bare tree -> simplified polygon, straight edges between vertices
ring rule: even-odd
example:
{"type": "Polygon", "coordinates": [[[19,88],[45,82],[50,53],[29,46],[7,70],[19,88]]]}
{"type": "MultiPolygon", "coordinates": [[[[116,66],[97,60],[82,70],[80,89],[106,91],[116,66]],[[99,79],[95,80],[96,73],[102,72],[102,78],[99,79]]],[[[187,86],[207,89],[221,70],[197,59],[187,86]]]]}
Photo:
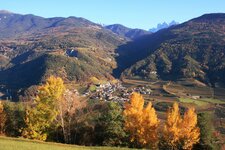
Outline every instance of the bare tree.
{"type": "Polygon", "coordinates": [[[59,106],[59,111],[60,111],[58,119],[60,126],[62,127],[64,139],[66,143],[71,143],[71,132],[72,132],[71,128],[75,123],[76,125],[77,119],[76,121],[77,116],[82,110],[86,105],[86,101],[80,97],[79,97],[77,93],[69,90],[66,90],[64,94],[63,99],[60,101],[59,106]]]}

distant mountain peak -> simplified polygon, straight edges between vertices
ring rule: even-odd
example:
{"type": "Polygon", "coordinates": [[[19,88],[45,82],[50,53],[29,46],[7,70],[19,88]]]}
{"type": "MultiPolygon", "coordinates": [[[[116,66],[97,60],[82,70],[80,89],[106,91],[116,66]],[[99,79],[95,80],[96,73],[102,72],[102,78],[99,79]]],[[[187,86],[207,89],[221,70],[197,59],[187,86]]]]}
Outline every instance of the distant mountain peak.
{"type": "Polygon", "coordinates": [[[154,33],[155,32],[159,31],[159,30],[167,28],[171,26],[179,24],[179,23],[173,20],[174,21],[169,22],[171,23],[162,22],[164,23],[159,23],[156,28],[153,28],[149,29],[149,31],[154,33]]]}
{"type": "Polygon", "coordinates": [[[173,20],[173,22],[172,20],[169,24],[170,26],[175,25],[180,23],[178,22],[177,22],[173,20]]]}
{"type": "Polygon", "coordinates": [[[105,28],[112,31],[113,32],[118,35],[121,36],[125,37],[129,39],[135,39],[139,37],[147,34],[151,34],[152,33],[142,29],[137,29],[137,28],[135,29],[129,28],[123,25],[119,24],[113,24],[111,25],[106,26],[103,28],[105,28]]]}
{"type": "Polygon", "coordinates": [[[14,13],[7,10],[0,10],[0,14],[14,14],[14,13]]]}

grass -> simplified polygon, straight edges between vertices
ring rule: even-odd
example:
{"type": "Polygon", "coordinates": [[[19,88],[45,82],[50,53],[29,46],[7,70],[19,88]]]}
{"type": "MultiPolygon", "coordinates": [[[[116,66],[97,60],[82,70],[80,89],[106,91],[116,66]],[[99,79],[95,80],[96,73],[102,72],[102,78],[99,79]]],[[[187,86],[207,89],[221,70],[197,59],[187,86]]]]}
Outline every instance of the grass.
{"type": "Polygon", "coordinates": [[[96,91],[97,87],[95,85],[91,85],[89,88],[90,91],[92,92],[96,91]]]}
{"type": "Polygon", "coordinates": [[[179,98],[179,101],[183,103],[192,103],[197,105],[198,106],[205,106],[209,104],[209,103],[204,101],[191,99],[192,98],[179,98]]]}
{"type": "Polygon", "coordinates": [[[206,98],[198,99],[194,100],[196,99],[186,98],[179,98],[179,101],[183,103],[192,103],[197,105],[198,106],[205,106],[209,104],[225,104],[225,101],[219,100],[220,99],[206,98]]]}
{"type": "MultiPolygon", "coordinates": [[[[18,138],[14,138],[4,137],[0,136],[0,150],[101,150],[99,149],[108,150],[119,149],[119,148],[113,147],[96,147],[92,146],[92,147],[85,146],[81,146],[65,144],[55,143],[49,142],[45,142],[30,140],[18,138]]],[[[129,149],[127,148],[120,148],[121,149],[129,149]]]]}
{"type": "Polygon", "coordinates": [[[200,100],[203,101],[211,103],[224,104],[225,104],[225,101],[224,101],[217,99],[209,98],[205,98],[200,100]]]}

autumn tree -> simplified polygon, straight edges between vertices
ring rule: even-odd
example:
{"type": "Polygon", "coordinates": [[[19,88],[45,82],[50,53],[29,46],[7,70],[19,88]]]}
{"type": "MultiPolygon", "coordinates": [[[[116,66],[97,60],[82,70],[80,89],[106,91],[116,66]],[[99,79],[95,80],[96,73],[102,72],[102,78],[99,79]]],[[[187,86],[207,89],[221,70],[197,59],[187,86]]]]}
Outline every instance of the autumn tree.
{"type": "Polygon", "coordinates": [[[4,111],[4,106],[2,101],[0,101],[0,134],[3,134],[5,130],[5,129],[6,115],[4,111]]]}
{"type": "Polygon", "coordinates": [[[181,140],[182,148],[185,149],[191,150],[194,144],[195,144],[199,142],[200,130],[197,126],[197,115],[194,108],[190,108],[185,112],[182,123],[181,136],[181,140]]]}
{"type": "Polygon", "coordinates": [[[157,148],[158,142],[158,131],[157,129],[159,125],[159,120],[157,119],[157,115],[154,108],[152,107],[152,103],[149,102],[147,106],[143,111],[143,115],[142,126],[144,127],[144,131],[141,136],[144,138],[142,140],[141,138],[141,143],[142,143],[148,147],[155,149],[157,148]]]}
{"type": "Polygon", "coordinates": [[[149,103],[145,109],[144,106],[144,101],[143,97],[139,94],[137,93],[133,93],[130,98],[130,102],[125,105],[124,115],[125,119],[125,128],[130,134],[131,138],[131,142],[136,142],[140,147],[144,147],[154,149],[158,148],[157,147],[158,141],[157,130],[159,123],[155,110],[150,102],[149,103]]]}
{"type": "Polygon", "coordinates": [[[185,113],[183,118],[181,117],[179,109],[178,103],[174,103],[172,108],[169,109],[167,113],[167,118],[164,127],[162,137],[161,147],[165,149],[171,149],[175,150],[180,149],[192,149],[193,145],[197,143],[199,140],[199,136],[200,134],[199,129],[197,126],[197,115],[194,108],[189,108],[185,113]]]}
{"type": "Polygon", "coordinates": [[[167,117],[163,130],[163,135],[162,133],[163,138],[161,144],[162,142],[162,147],[167,147],[169,149],[179,149],[179,144],[181,136],[181,131],[182,117],[181,119],[178,103],[174,103],[172,108],[170,108],[167,112],[167,117]]]}
{"type": "Polygon", "coordinates": [[[34,139],[42,140],[46,140],[48,133],[48,131],[54,121],[59,113],[57,106],[59,102],[62,98],[62,96],[65,90],[65,87],[61,78],[50,76],[52,77],[49,77],[44,85],[38,87],[38,93],[34,101],[34,102],[33,106],[32,106],[26,110],[26,115],[25,120],[27,127],[23,130],[23,134],[22,135],[27,138],[34,139]]]}

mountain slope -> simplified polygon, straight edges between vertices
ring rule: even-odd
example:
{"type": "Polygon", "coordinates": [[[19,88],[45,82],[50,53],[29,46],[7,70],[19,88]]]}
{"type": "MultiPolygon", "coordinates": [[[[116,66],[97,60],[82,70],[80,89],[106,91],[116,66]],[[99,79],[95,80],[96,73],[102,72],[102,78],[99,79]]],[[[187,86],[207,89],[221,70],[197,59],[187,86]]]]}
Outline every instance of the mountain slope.
{"type": "Polygon", "coordinates": [[[15,91],[26,89],[33,85],[36,85],[45,80],[45,78],[52,74],[63,78],[67,82],[75,81],[78,82],[87,82],[89,78],[94,76],[101,79],[113,79],[112,70],[116,67],[115,54],[116,56],[115,50],[120,44],[127,42],[124,39],[108,30],[104,29],[99,25],[84,19],[75,17],[63,18],[44,18],[32,15],[20,15],[9,13],[1,15],[14,15],[9,17],[9,20],[2,23],[0,23],[0,31],[5,33],[1,34],[0,43],[0,84],[4,89],[0,88],[0,92],[4,93],[6,89],[11,89],[15,91]]]}
{"type": "Polygon", "coordinates": [[[123,74],[128,77],[138,77],[150,79],[158,79],[175,80],[181,78],[195,78],[209,84],[214,84],[217,82],[225,83],[224,75],[225,73],[225,56],[224,58],[225,50],[225,14],[207,14],[176,26],[165,29],[151,35],[149,35],[121,47],[117,50],[120,55],[117,59],[120,65],[117,71],[120,72],[125,69],[126,69],[123,74]],[[131,60],[126,62],[128,53],[131,60]]]}
{"type": "Polygon", "coordinates": [[[72,17],[65,18],[61,17],[49,18],[45,18],[29,14],[27,15],[23,15],[12,13],[11,13],[4,11],[0,11],[0,31],[1,33],[0,38],[7,38],[14,37],[14,38],[18,36],[29,34],[37,32],[42,32],[48,29],[48,30],[61,27],[61,28],[82,27],[101,26],[82,18],[72,17]]]}
{"type": "Polygon", "coordinates": [[[145,30],[139,29],[132,29],[119,24],[115,24],[111,25],[105,26],[106,29],[110,30],[116,34],[120,36],[127,37],[125,38],[131,39],[135,39],[139,37],[145,35],[150,34],[152,33],[145,30]]]}

